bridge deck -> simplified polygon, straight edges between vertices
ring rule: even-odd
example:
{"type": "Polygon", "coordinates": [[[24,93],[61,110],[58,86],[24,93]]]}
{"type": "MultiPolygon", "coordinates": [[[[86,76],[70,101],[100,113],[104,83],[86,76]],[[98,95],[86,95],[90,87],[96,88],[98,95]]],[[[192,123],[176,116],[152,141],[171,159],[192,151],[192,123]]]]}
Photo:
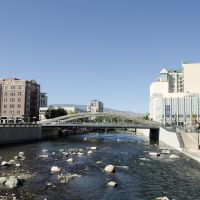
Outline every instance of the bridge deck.
{"type": "Polygon", "coordinates": [[[159,126],[157,125],[147,125],[131,124],[103,124],[87,123],[79,124],[67,123],[65,124],[46,124],[41,126],[44,127],[54,127],[67,128],[71,128],[69,127],[74,128],[72,127],[77,128],[125,128],[142,129],[159,129],[159,126]]]}

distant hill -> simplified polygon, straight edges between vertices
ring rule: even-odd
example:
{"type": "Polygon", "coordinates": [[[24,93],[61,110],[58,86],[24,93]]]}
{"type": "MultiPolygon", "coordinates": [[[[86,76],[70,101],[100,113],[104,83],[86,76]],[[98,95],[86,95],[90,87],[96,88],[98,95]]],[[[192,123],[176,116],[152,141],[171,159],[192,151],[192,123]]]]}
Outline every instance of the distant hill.
{"type": "MultiPolygon", "coordinates": [[[[129,111],[122,111],[108,108],[104,108],[104,112],[110,112],[119,114],[128,116],[137,117],[142,117],[145,115],[143,114],[136,113],[129,111]]],[[[76,107],[84,111],[86,111],[86,107],[87,107],[86,105],[70,104],[52,104],[52,106],[59,107],[76,107]]]]}

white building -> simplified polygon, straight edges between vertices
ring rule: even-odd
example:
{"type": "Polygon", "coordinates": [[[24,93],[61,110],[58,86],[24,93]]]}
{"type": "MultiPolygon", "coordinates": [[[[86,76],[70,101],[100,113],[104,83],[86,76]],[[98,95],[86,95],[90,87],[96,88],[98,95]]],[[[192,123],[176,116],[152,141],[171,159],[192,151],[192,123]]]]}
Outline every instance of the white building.
{"type": "Polygon", "coordinates": [[[200,63],[182,63],[182,70],[173,70],[163,69],[161,70],[159,79],[150,85],[150,118],[155,121],[162,123],[166,125],[183,125],[191,121],[194,116],[198,122],[200,119],[200,63]]]}
{"type": "Polygon", "coordinates": [[[103,112],[103,102],[96,100],[91,100],[90,104],[87,106],[87,112],[91,112],[94,113],[99,112],[103,112]]]}

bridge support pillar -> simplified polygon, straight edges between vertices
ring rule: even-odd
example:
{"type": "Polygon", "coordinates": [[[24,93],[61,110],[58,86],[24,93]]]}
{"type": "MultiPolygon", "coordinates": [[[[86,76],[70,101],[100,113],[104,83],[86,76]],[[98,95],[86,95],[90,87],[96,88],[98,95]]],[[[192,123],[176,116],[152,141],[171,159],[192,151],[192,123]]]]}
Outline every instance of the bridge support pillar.
{"type": "Polygon", "coordinates": [[[154,129],[150,129],[149,137],[150,141],[150,145],[153,144],[158,144],[159,142],[159,129],[158,128],[156,129],[155,127],[154,129]]]}

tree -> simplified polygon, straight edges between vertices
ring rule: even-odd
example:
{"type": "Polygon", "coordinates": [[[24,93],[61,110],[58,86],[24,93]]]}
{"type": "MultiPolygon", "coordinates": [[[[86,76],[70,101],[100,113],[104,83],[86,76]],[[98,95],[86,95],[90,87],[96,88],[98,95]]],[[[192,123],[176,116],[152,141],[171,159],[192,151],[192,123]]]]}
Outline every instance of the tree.
{"type": "Polygon", "coordinates": [[[145,120],[150,120],[149,117],[149,113],[145,113],[147,114],[143,117],[145,120]]]}
{"type": "Polygon", "coordinates": [[[47,110],[45,114],[46,119],[50,119],[66,115],[68,114],[67,111],[62,108],[55,109],[54,107],[50,106],[47,110]]]}

